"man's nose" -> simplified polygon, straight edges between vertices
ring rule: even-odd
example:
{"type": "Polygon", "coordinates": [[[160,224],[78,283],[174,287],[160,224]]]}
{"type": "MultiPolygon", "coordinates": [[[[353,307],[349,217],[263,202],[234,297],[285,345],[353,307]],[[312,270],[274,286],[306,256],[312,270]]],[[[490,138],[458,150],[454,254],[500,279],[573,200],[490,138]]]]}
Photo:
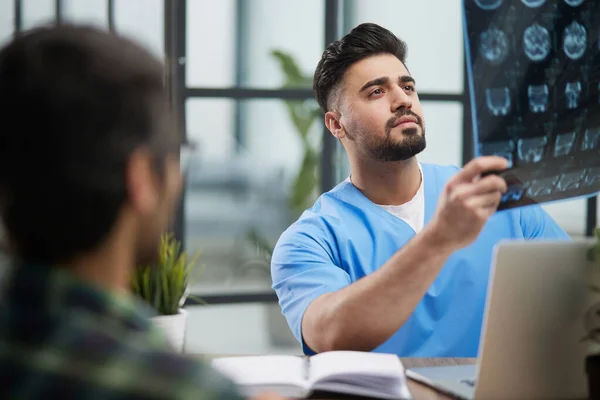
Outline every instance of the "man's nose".
{"type": "Polygon", "coordinates": [[[396,112],[400,108],[406,108],[410,109],[412,106],[412,102],[410,98],[404,90],[400,87],[396,87],[393,91],[392,108],[392,112],[396,112]]]}

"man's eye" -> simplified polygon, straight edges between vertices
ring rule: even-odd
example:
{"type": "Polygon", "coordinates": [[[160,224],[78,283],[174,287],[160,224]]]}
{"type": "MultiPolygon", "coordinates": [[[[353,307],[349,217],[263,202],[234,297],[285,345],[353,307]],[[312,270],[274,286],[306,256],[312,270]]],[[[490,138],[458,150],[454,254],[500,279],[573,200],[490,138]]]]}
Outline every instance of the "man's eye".
{"type": "Polygon", "coordinates": [[[404,89],[410,91],[415,91],[415,88],[412,86],[405,86],[404,89]]]}
{"type": "Polygon", "coordinates": [[[372,91],[371,94],[372,95],[378,95],[383,93],[383,90],[381,89],[376,89],[372,91]]]}

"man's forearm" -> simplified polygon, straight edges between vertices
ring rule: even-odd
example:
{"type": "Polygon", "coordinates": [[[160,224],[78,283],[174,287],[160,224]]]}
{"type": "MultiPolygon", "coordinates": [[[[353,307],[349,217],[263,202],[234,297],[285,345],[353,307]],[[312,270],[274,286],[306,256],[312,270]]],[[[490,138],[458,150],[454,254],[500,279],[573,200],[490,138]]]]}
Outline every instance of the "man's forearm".
{"type": "Polygon", "coordinates": [[[434,231],[426,228],[399,251],[378,270],[343,289],[320,297],[313,302],[307,310],[302,327],[304,338],[309,347],[318,352],[334,350],[356,350],[369,351],[379,346],[392,336],[407,320],[439,273],[453,249],[442,246],[437,239],[434,231]]]}

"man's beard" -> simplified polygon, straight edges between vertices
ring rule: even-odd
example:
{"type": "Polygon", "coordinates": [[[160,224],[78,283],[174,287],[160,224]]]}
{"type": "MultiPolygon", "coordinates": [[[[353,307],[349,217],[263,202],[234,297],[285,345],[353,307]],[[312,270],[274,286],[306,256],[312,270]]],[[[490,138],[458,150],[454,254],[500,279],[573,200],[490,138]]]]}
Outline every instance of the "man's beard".
{"type": "MultiPolygon", "coordinates": [[[[385,129],[386,137],[381,140],[364,140],[364,135],[359,146],[359,150],[370,159],[382,162],[388,162],[403,161],[409,159],[422,152],[426,147],[425,131],[422,120],[419,116],[407,109],[402,109],[393,117],[387,123],[385,129]],[[402,139],[392,139],[392,131],[397,120],[401,117],[406,115],[414,116],[417,121],[418,128],[406,128],[402,130],[402,139]]],[[[352,140],[354,140],[353,136],[347,135],[352,140]]]]}

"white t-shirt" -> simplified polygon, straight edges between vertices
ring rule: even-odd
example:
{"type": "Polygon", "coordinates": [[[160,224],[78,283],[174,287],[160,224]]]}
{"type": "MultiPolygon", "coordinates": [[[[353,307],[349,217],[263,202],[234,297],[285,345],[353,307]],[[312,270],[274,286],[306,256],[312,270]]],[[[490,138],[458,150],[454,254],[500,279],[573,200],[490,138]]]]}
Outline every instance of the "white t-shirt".
{"type": "MultiPolygon", "coordinates": [[[[415,196],[407,203],[400,205],[378,205],[382,208],[407,223],[417,233],[423,229],[424,223],[424,209],[425,205],[424,196],[424,189],[422,168],[419,162],[419,167],[421,174],[421,184],[415,196]]],[[[346,181],[351,182],[350,176],[346,181]]]]}

